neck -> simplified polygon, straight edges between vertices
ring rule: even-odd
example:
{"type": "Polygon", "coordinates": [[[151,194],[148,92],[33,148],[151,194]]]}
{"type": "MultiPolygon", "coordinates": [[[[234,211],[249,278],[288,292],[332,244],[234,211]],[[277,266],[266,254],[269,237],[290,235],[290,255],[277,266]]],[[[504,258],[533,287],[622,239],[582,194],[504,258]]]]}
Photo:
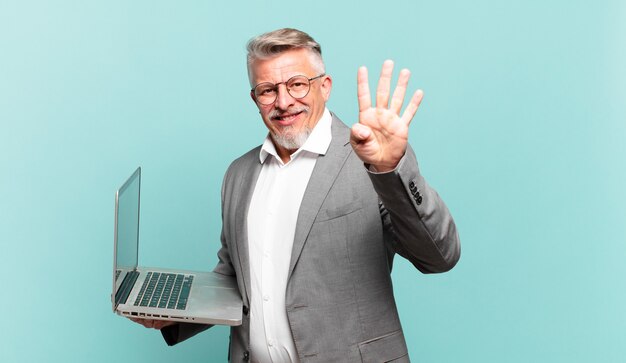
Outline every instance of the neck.
{"type": "Polygon", "coordinates": [[[293,153],[297,151],[297,149],[287,149],[273,142],[279,157],[280,157],[284,165],[290,161],[290,157],[293,153]]]}

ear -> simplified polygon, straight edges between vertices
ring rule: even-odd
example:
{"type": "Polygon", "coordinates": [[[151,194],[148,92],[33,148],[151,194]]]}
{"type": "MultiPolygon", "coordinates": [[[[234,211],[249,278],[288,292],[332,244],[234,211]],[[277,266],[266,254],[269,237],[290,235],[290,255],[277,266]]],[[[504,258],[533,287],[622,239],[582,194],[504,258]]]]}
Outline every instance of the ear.
{"type": "Polygon", "coordinates": [[[254,92],[252,91],[250,91],[250,96],[253,101],[255,104],[256,106],[257,102],[256,99],[254,95],[254,92]]]}
{"type": "Polygon", "coordinates": [[[325,75],[321,81],[321,84],[320,89],[322,93],[323,97],[326,102],[329,98],[331,93],[332,85],[332,77],[328,75],[325,75]]]}

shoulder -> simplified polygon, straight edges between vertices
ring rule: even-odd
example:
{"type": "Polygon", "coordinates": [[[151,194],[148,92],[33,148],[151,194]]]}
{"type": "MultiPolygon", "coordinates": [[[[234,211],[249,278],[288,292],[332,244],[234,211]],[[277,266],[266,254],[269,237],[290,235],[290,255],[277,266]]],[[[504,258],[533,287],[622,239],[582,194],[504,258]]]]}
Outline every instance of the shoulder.
{"type": "Polygon", "coordinates": [[[349,136],[350,130],[350,129],[335,113],[331,112],[332,119],[331,130],[332,128],[333,138],[337,136],[345,137],[343,136],[349,136]]]}
{"type": "Polygon", "coordinates": [[[235,175],[246,171],[250,169],[251,165],[256,162],[257,164],[259,161],[259,156],[261,145],[255,147],[236,159],[231,163],[227,169],[226,174],[226,178],[230,175],[235,175]]]}
{"type": "Polygon", "coordinates": [[[254,161],[258,161],[261,148],[261,145],[258,146],[250,150],[236,159],[230,164],[229,169],[237,168],[254,161]]]}

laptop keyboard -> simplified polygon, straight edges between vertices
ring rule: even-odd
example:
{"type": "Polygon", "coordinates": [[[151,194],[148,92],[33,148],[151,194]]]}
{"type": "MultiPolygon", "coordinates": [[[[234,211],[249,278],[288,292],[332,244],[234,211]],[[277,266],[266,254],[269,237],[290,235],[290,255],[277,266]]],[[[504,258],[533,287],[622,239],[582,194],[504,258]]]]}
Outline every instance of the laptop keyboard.
{"type": "Polygon", "coordinates": [[[193,280],[193,275],[189,275],[170,273],[148,272],[140,291],[134,303],[135,306],[155,307],[162,308],[184,310],[186,308],[193,280]]]}

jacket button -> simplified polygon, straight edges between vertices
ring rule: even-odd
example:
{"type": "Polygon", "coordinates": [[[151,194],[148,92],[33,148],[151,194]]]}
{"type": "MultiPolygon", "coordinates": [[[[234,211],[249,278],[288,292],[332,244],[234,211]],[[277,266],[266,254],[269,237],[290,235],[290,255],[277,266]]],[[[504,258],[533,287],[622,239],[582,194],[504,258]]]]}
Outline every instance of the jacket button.
{"type": "Polygon", "coordinates": [[[415,185],[414,181],[410,181],[409,186],[409,187],[412,191],[415,187],[415,185]]]}
{"type": "Polygon", "coordinates": [[[422,196],[418,194],[416,197],[416,199],[415,199],[417,204],[419,205],[421,204],[423,199],[422,196]]]}
{"type": "Polygon", "coordinates": [[[243,360],[245,361],[249,361],[249,353],[248,351],[244,351],[243,356],[243,360]]]}
{"type": "Polygon", "coordinates": [[[244,305],[243,308],[243,313],[246,317],[247,316],[249,312],[249,308],[248,307],[244,305]]]}

